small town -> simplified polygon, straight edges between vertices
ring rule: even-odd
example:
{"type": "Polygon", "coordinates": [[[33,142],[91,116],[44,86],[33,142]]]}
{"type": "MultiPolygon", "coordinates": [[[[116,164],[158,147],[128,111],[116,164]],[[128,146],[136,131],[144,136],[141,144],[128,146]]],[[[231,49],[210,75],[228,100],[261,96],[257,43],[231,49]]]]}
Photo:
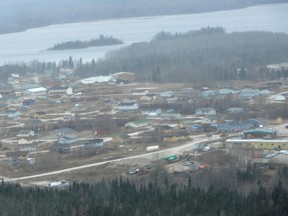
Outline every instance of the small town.
{"type": "MultiPolygon", "coordinates": [[[[77,78],[72,69],[62,68],[57,77],[38,74],[22,77],[18,74],[11,74],[7,83],[1,83],[1,121],[1,175],[3,180],[33,185],[64,187],[72,181],[85,179],[86,181],[121,175],[131,178],[156,173],[156,167],[161,167],[167,174],[207,172],[221,166],[248,166],[254,164],[266,170],[288,164],[288,125],[286,118],[288,87],[288,80],[284,79],[262,82],[235,81],[234,83],[212,83],[205,86],[193,84],[139,83],[133,72],[117,72],[108,76],[89,77],[84,79],[77,78]]],[[[268,65],[267,68],[274,74],[284,66],[268,65]]]]}
{"type": "Polygon", "coordinates": [[[92,0],[0,0],[0,216],[182,216],[288,216],[288,0],[214,0],[156,0],[152,1],[142,0],[92,0]]]}

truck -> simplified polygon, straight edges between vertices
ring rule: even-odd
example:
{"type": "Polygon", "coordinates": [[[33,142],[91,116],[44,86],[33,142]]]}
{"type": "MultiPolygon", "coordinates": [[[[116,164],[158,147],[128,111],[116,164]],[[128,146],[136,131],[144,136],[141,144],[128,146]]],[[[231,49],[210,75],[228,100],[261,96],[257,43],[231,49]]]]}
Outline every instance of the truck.
{"type": "Polygon", "coordinates": [[[227,137],[228,135],[228,133],[224,131],[220,131],[219,133],[220,137],[227,137]]]}

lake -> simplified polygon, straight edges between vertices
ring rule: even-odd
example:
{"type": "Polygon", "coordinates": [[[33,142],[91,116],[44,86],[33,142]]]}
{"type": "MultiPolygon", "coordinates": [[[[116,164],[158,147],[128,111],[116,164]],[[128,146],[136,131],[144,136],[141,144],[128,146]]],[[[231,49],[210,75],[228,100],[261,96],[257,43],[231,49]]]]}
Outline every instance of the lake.
{"type": "Polygon", "coordinates": [[[110,20],[93,21],[78,23],[62,24],[32,29],[23,32],[0,35],[0,66],[6,63],[27,62],[37,59],[41,61],[59,61],[63,59],[67,59],[71,56],[76,59],[82,58],[83,62],[95,59],[104,58],[107,52],[138,42],[151,40],[155,34],[163,30],[174,33],[177,32],[185,32],[209,26],[220,26],[225,28],[228,32],[257,30],[262,31],[283,32],[288,33],[288,3],[283,4],[279,4],[261,5],[242,9],[195,14],[159,16],[110,20]],[[75,50],[47,51],[48,48],[60,42],[75,40],[89,40],[93,38],[98,38],[100,34],[112,36],[124,41],[125,45],[97,47],[75,50]]]}

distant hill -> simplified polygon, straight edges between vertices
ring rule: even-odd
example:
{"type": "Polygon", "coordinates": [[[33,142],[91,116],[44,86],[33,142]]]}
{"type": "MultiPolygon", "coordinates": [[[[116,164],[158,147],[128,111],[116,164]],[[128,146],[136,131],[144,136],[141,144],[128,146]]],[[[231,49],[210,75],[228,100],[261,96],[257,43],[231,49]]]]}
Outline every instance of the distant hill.
{"type": "Polygon", "coordinates": [[[104,1],[100,0],[63,0],[59,1],[53,0],[2,0],[0,3],[0,33],[5,33],[18,31],[22,31],[29,28],[44,26],[53,24],[82,21],[114,18],[135,17],[144,16],[163,15],[207,12],[212,11],[236,9],[259,4],[276,3],[287,2],[284,0],[241,0],[237,1],[233,0],[177,0],[155,0],[151,1],[143,0],[108,0],[104,1]]]}

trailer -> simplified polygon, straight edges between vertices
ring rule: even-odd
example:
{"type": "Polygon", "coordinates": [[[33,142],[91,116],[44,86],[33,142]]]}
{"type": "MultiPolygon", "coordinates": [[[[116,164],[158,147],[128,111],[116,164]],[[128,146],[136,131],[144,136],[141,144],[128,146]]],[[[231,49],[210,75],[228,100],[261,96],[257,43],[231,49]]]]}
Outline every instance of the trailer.
{"type": "Polygon", "coordinates": [[[146,151],[154,151],[159,150],[159,145],[155,145],[153,146],[148,146],[146,147],[146,151]]]}

